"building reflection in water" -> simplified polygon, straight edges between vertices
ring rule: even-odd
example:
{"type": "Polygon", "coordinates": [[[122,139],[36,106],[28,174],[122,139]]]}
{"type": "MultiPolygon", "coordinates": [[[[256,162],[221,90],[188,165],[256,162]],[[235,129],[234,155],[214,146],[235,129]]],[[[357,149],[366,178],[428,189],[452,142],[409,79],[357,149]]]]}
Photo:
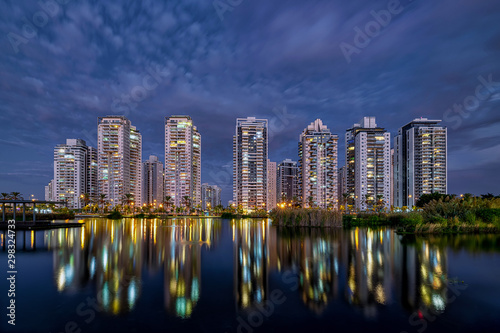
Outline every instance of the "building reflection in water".
{"type": "Polygon", "coordinates": [[[235,303],[238,310],[251,310],[269,298],[269,273],[292,271],[299,277],[299,288],[297,292],[303,303],[314,313],[321,315],[332,301],[344,302],[361,309],[366,317],[376,317],[380,308],[393,302],[400,302],[410,313],[416,311],[438,313],[445,310],[448,290],[446,249],[422,238],[405,238],[404,242],[390,229],[357,228],[353,230],[309,228],[274,228],[269,220],[234,220],[228,222],[217,219],[188,219],[158,220],[132,219],[117,221],[98,219],[87,221],[84,228],[75,228],[51,230],[44,233],[44,244],[36,247],[36,251],[52,251],[54,259],[54,284],[59,292],[75,292],[90,285],[95,285],[97,302],[106,314],[124,314],[134,309],[142,291],[143,274],[164,274],[163,302],[167,313],[183,318],[191,316],[201,296],[201,271],[202,251],[214,248],[222,234],[222,224],[231,229],[233,252],[233,279],[235,303]]]}
{"type": "MultiPolygon", "coordinates": [[[[191,219],[177,219],[172,222],[170,226],[161,228],[161,239],[165,239],[164,286],[165,304],[167,311],[176,315],[182,318],[190,317],[194,308],[198,302],[201,292],[201,255],[203,246],[210,248],[214,239],[218,238],[212,219],[203,220],[191,219]]],[[[220,232],[220,220],[215,226],[220,232]]]]}
{"type": "Polygon", "coordinates": [[[276,250],[278,258],[277,261],[277,269],[280,271],[293,271],[299,275],[299,289],[302,300],[309,309],[318,314],[322,313],[330,301],[337,297],[339,279],[340,257],[341,253],[339,230],[323,230],[315,228],[295,228],[291,229],[287,228],[276,228],[271,231],[277,232],[276,245],[273,244],[269,247],[276,250]]]}
{"type": "Polygon", "coordinates": [[[221,229],[220,222],[209,219],[177,219],[165,221],[157,220],[132,219],[124,221],[98,220],[94,219],[86,223],[85,228],[60,229],[47,231],[44,236],[47,250],[53,251],[54,261],[54,281],[58,291],[67,292],[84,288],[89,282],[96,286],[96,299],[103,311],[110,314],[122,314],[132,310],[141,294],[142,271],[144,267],[154,273],[164,267],[164,298],[166,310],[174,315],[185,318],[190,316],[200,296],[201,276],[201,250],[203,246],[210,248],[219,240],[221,229]]]}
{"type": "Polygon", "coordinates": [[[447,259],[445,250],[439,247],[421,239],[416,239],[413,246],[408,246],[403,248],[399,275],[403,282],[400,286],[401,304],[409,311],[419,311],[419,314],[426,313],[442,313],[445,309],[448,290],[447,259]]]}
{"type": "Polygon", "coordinates": [[[247,309],[263,302],[268,295],[268,244],[269,224],[268,220],[262,220],[258,221],[247,219],[231,220],[233,238],[234,280],[234,293],[237,309],[247,309]]]}
{"type": "Polygon", "coordinates": [[[234,257],[234,291],[236,303],[239,310],[246,310],[264,302],[268,293],[269,273],[276,270],[280,272],[289,271],[295,272],[299,277],[299,293],[304,304],[316,314],[321,314],[330,302],[343,295],[343,299],[353,306],[362,309],[365,317],[376,317],[379,308],[397,300],[405,304],[408,311],[443,311],[446,305],[447,281],[446,251],[421,240],[415,243],[403,245],[396,233],[388,229],[357,228],[352,230],[304,228],[282,228],[270,227],[268,221],[232,220],[234,257]],[[346,281],[342,286],[339,281],[346,281]]]}

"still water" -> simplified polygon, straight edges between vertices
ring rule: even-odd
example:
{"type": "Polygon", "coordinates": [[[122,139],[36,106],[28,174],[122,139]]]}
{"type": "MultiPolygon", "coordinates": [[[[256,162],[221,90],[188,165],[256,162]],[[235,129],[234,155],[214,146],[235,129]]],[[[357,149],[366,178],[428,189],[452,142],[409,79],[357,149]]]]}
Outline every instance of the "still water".
{"type": "Polygon", "coordinates": [[[7,254],[4,247],[5,236],[0,234],[0,258],[1,266],[0,299],[1,313],[0,332],[318,332],[491,332],[500,330],[500,235],[481,235],[426,237],[401,237],[390,229],[291,229],[274,227],[269,220],[174,219],[169,221],[140,219],[117,221],[102,219],[87,219],[83,228],[17,232],[16,327],[7,324],[7,254]]]}

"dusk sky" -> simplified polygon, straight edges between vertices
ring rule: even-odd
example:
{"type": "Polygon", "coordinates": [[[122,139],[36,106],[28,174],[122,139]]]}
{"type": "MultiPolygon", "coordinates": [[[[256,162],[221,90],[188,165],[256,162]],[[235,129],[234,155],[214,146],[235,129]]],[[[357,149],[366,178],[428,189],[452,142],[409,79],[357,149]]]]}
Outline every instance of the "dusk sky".
{"type": "Polygon", "coordinates": [[[189,114],[202,135],[202,181],[223,187],[223,205],[232,197],[232,138],[237,117],[252,116],[269,119],[271,124],[269,145],[271,160],[296,159],[299,133],[318,117],[339,137],[339,167],[344,164],[344,132],[363,116],[376,116],[378,125],[396,134],[398,128],[418,117],[441,119],[448,128],[448,188],[450,193],[499,193],[500,171],[500,2],[492,0],[401,1],[400,6],[388,0],[324,1],[270,0],[96,1],[48,1],[44,8],[35,0],[11,1],[0,2],[0,88],[0,192],[20,191],[26,199],[31,194],[43,200],[45,186],[53,177],[53,147],[69,138],[81,138],[96,147],[97,116],[126,115],[143,135],[143,160],[153,153],[164,160],[164,116],[189,114]]]}

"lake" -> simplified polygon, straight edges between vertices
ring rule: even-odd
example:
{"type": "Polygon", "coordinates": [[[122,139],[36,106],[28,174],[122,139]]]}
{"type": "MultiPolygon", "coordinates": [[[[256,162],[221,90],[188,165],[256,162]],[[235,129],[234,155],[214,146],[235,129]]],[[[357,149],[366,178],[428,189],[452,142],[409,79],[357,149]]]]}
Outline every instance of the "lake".
{"type": "Polygon", "coordinates": [[[16,326],[7,325],[7,256],[4,233],[0,232],[0,260],[1,264],[0,305],[2,309],[0,332],[320,332],[487,332],[500,331],[500,235],[401,236],[386,228],[329,229],[277,228],[267,219],[243,219],[235,220],[180,218],[171,220],[147,219],[129,219],[123,220],[85,219],[85,227],[53,230],[17,232],[16,326]]]}

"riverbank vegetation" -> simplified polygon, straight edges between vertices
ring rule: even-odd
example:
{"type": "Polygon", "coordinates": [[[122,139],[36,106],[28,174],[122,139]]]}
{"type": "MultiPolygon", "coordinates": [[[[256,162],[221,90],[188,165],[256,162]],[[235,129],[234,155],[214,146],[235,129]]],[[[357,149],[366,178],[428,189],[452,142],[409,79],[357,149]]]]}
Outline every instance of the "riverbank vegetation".
{"type": "Polygon", "coordinates": [[[342,213],[334,210],[318,209],[291,208],[289,209],[277,209],[272,211],[270,215],[273,221],[273,225],[293,227],[342,227],[342,213]]]}

